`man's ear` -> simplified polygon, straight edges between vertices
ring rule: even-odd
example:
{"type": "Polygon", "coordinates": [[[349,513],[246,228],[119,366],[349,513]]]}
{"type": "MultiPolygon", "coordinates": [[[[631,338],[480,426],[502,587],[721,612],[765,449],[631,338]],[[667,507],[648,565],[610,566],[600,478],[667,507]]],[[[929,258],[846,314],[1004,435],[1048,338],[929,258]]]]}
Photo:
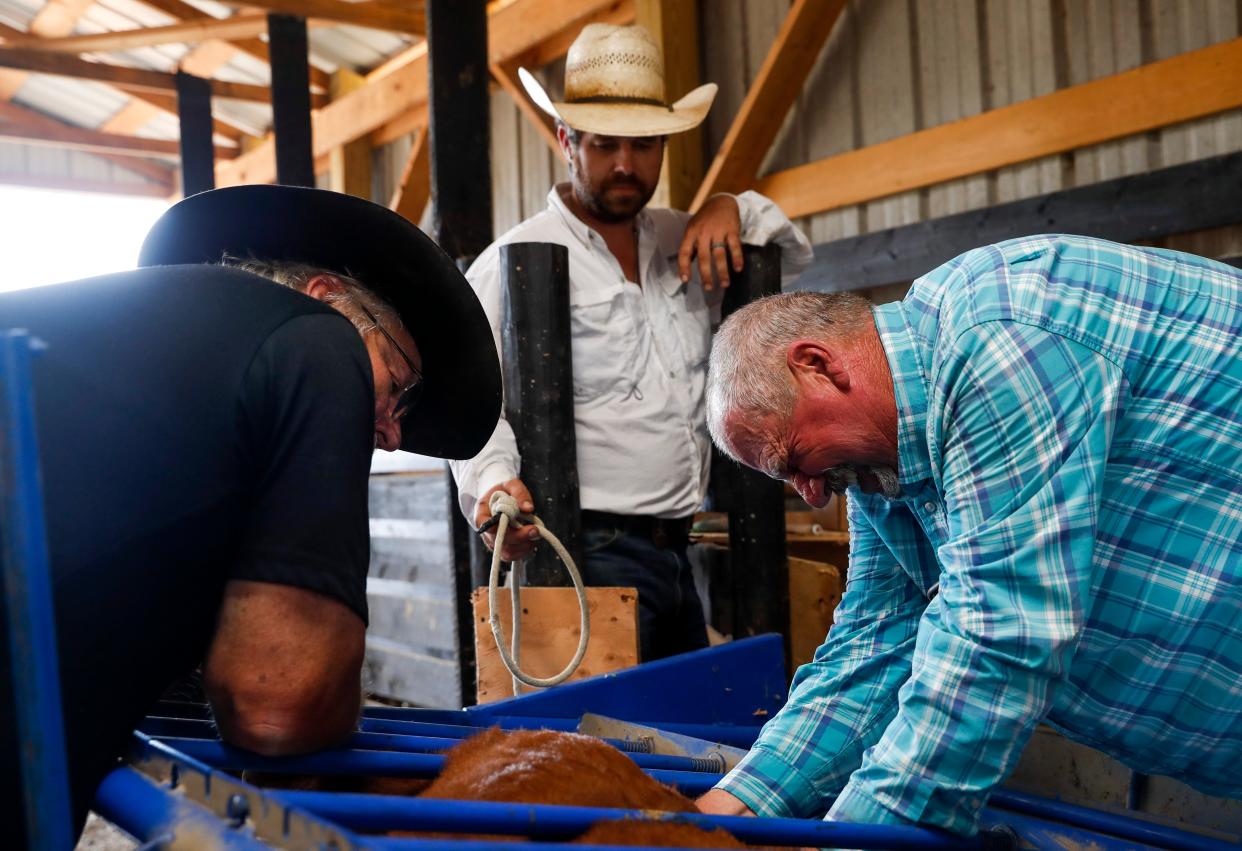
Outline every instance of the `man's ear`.
{"type": "Polygon", "coordinates": [[[318,273],[311,277],[307,282],[303,291],[306,295],[324,302],[330,294],[345,291],[345,284],[341,279],[334,275],[326,273],[318,273]]]}
{"type": "Polygon", "coordinates": [[[558,124],[556,130],[557,140],[563,153],[571,164],[573,160],[573,147],[566,125],[562,124],[558,124]]]}
{"type": "Polygon", "coordinates": [[[787,350],[787,365],[796,382],[828,379],[841,393],[850,389],[850,375],[842,359],[836,351],[821,341],[813,339],[801,339],[791,342],[787,350]]]}

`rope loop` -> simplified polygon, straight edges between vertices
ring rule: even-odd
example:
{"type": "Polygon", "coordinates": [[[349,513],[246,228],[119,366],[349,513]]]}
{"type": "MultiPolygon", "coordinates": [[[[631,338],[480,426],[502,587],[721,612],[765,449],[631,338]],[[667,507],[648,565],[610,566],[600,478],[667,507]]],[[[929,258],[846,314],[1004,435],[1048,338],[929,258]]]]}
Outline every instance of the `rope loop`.
{"type": "Polygon", "coordinates": [[[585,654],[589,640],[589,611],[581,575],[571,556],[561,542],[536,515],[521,514],[516,498],[504,491],[498,490],[489,498],[489,507],[494,517],[499,518],[492,556],[488,590],[489,610],[489,624],[503,663],[514,679],[514,695],[519,693],[519,683],[542,688],[557,685],[565,681],[577,670],[585,654]],[[510,578],[511,588],[511,610],[513,622],[512,651],[507,650],[498,610],[500,565],[505,535],[511,522],[517,526],[533,523],[539,530],[540,536],[550,544],[569,574],[576,590],[580,613],[580,640],[573,658],[561,672],[550,678],[534,677],[522,671],[518,662],[520,639],[520,578],[522,562],[515,562],[510,578]]]}

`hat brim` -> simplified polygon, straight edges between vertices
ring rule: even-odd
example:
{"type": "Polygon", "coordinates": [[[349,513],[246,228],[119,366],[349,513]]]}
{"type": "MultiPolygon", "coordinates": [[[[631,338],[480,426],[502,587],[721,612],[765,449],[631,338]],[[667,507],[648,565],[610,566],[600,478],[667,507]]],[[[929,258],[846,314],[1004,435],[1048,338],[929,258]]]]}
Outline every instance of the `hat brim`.
{"type": "Polygon", "coordinates": [[[392,306],[417,343],[422,358],[425,384],[417,406],[403,419],[401,449],[440,458],[464,459],[474,457],[492,435],[501,408],[501,381],[499,363],[488,320],[474,292],[454,263],[429,237],[399,214],[364,199],[325,190],[289,186],[245,185],[198,193],[174,205],[154,224],[140,251],[139,266],[220,263],[223,256],[303,263],[348,275],[363,283],[392,306]]]}
{"type": "Polygon", "coordinates": [[[553,102],[541,85],[526,69],[520,68],[519,77],[529,96],[543,111],[578,131],[618,137],[638,137],[670,135],[690,130],[702,123],[709,112],[717,92],[717,84],[709,83],[698,87],[668,107],[639,103],[612,102],[606,103],[581,103],[553,102]]]}

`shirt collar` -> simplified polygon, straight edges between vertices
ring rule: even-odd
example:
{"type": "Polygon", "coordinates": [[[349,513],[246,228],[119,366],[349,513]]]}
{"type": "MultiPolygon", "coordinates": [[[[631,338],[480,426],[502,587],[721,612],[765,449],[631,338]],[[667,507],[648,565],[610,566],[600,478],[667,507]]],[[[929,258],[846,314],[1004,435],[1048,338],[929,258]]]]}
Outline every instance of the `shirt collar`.
{"type": "MultiPolygon", "coordinates": [[[[559,215],[570,232],[588,249],[595,248],[606,251],[606,245],[601,237],[572,212],[565,202],[563,195],[572,191],[571,185],[568,181],[553,186],[548,195],[548,207],[559,215]]],[[[653,219],[644,207],[634,218],[640,237],[639,267],[645,271],[650,265],[648,261],[657,246],[658,240],[653,219]]],[[[674,293],[683,286],[678,275],[665,276],[661,282],[665,290],[670,294],[674,293]]]]}
{"type": "Polygon", "coordinates": [[[928,381],[918,347],[918,341],[902,301],[877,306],[873,310],[873,317],[892,373],[898,421],[898,474],[900,483],[904,486],[923,481],[932,475],[926,435],[928,407],[927,398],[928,381]]]}

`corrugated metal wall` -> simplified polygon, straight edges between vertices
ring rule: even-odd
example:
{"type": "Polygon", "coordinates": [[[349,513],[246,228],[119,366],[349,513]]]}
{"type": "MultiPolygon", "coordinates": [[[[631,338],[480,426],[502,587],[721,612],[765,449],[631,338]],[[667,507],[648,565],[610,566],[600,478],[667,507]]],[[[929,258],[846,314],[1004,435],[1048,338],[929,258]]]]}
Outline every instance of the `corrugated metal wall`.
{"type": "MultiPolygon", "coordinates": [[[[1239,0],[851,0],[802,91],[763,167],[763,173],[784,169],[1047,93],[1239,36],[1239,0]]],[[[815,243],[827,241],[1242,149],[1242,110],[863,204],[808,217],[801,222],[815,243]]],[[[789,9],[790,0],[700,0],[704,79],[718,83],[721,91],[706,124],[705,141],[708,163],[724,136],[789,9]]],[[[566,176],[564,166],[503,92],[492,95],[492,169],[496,234],[543,208],[549,187],[566,176]]],[[[1242,253],[1242,227],[1169,239],[1164,243],[1207,254],[1242,253]]],[[[560,93],[561,61],[542,72],[553,92],[560,93]]],[[[393,181],[385,180],[377,197],[386,198],[393,181]]]]}
{"type": "MultiPolygon", "coordinates": [[[[1109,75],[1239,36],[1239,3],[1235,0],[851,0],[762,169],[766,174],[1109,75]]],[[[1242,110],[1027,163],[858,206],[810,216],[804,223],[814,243],[845,237],[1242,149],[1242,110]]],[[[784,0],[711,0],[712,14],[703,16],[702,49],[706,79],[717,81],[722,90],[707,126],[707,150],[715,151],[759,67],[790,4],[784,0]]]]}

